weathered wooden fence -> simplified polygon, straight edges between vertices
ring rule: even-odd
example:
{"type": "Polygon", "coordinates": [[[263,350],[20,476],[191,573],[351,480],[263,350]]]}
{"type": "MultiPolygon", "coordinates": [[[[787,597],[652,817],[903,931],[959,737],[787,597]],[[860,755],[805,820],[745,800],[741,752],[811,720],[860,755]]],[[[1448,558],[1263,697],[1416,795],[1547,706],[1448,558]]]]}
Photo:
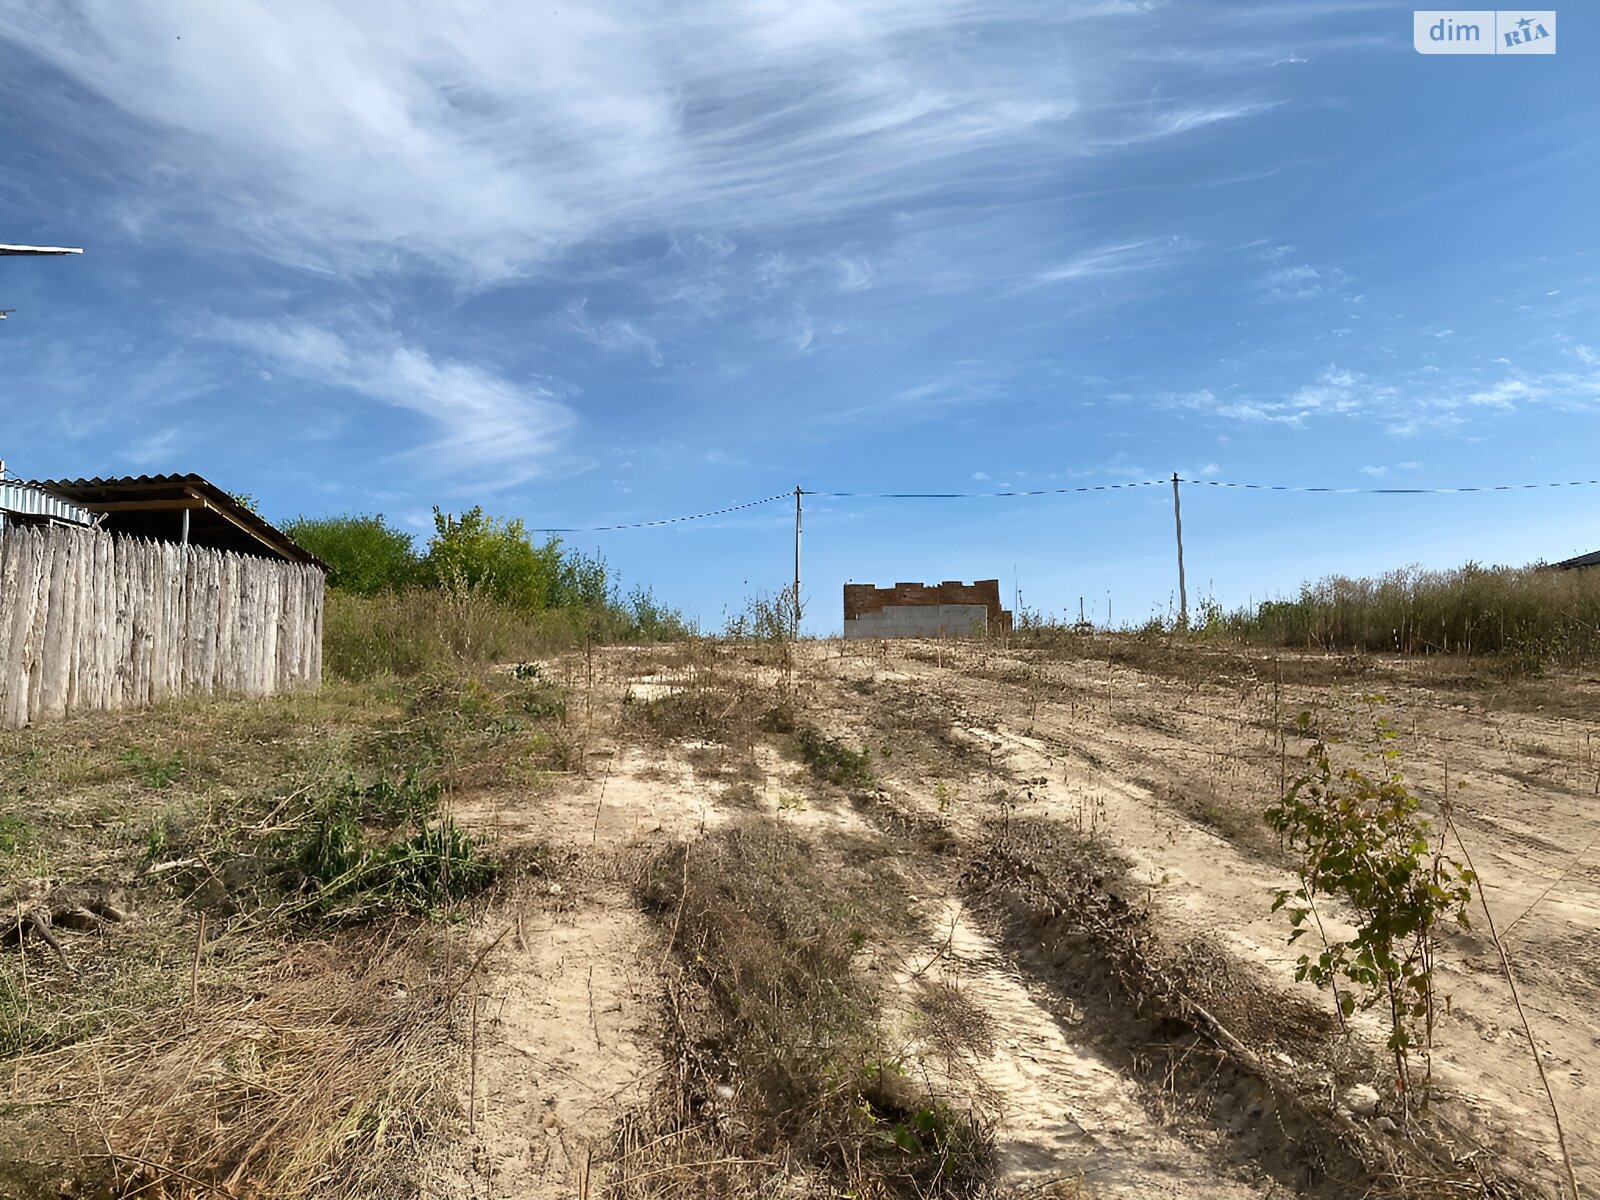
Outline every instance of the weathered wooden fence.
{"type": "Polygon", "coordinates": [[[58,526],[47,528],[8,528],[0,533],[0,727],[13,727],[79,710],[133,708],[185,693],[258,695],[316,687],[320,681],[324,577],[316,566],[58,526]]]}

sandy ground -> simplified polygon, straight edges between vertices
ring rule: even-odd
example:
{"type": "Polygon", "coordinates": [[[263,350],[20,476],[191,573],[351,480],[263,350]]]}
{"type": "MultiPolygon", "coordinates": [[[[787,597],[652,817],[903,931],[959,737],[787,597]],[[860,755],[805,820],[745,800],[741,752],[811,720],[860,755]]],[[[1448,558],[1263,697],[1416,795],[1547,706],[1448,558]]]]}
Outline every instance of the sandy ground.
{"type": "Polygon", "coordinates": [[[568,882],[530,883],[511,905],[486,917],[479,934],[490,954],[478,994],[476,1053],[469,1047],[467,1090],[473,1115],[465,1156],[469,1165],[439,1190],[478,1197],[569,1197],[588,1194],[612,1143],[619,1114],[639,1104],[664,1065],[659,1050],[660,937],[631,899],[617,868],[631,852],[698,835],[724,817],[711,793],[696,785],[691,769],[679,761],[615,743],[591,752],[589,778],[573,779],[536,803],[517,793],[485,792],[457,806],[458,820],[496,830],[502,845],[548,846],[555,856],[582,857],[582,868],[559,872],[568,882]]]}
{"type": "Polygon", "coordinates": [[[992,1018],[994,1050],[977,1069],[995,1115],[1002,1178],[1021,1185],[1061,1178],[1065,1168],[1075,1169],[1092,1197],[1161,1197],[1218,1200],[1269,1195],[1271,1189],[1222,1177],[1203,1150],[1167,1129],[1142,1101],[1137,1086],[1075,1037],[1073,1024],[1062,1020],[1030,988],[1013,963],[954,901],[945,900],[934,918],[947,930],[947,939],[931,954],[914,957],[901,979],[921,978],[951,983],[992,1018]]]}
{"type": "MultiPolygon", "coordinates": [[[[968,718],[968,729],[1014,777],[1037,780],[1031,791],[1038,809],[1100,831],[1149,883],[1151,900],[1168,929],[1211,936],[1291,990],[1294,963],[1283,922],[1268,912],[1271,890],[1294,881],[1252,824],[1235,840],[1217,829],[1247,822],[1276,792],[1281,762],[1262,720],[1271,720],[1273,668],[1268,656],[1189,665],[1180,676],[1090,657],[1028,667],[1038,678],[1013,683],[1020,657],[984,649],[943,648],[943,665],[897,656],[891,660],[907,689],[939,696],[968,718]],[[1211,820],[1195,818],[1196,808],[1212,808],[1211,820]]],[[[1285,714],[1307,709],[1359,746],[1373,708],[1362,697],[1382,692],[1382,712],[1400,732],[1405,771],[1425,800],[1437,802],[1448,771],[1459,827],[1480,871],[1561,1111],[1581,1183],[1600,1184],[1600,1108],[1589,1085],[1600,1060],[1600,853],[1600,808],[1593,734],[1600,733],[1600,689],[1590,680],[1561,681],[1566,712],[1518,711],[1482,692],[1443,691],[1421,669],[1396,679],[1361,676],[1327,685],[1284,684],[1276,704],[1285,714]]],[[[1491,942],[1479,932],[1450,934],[1439,988],[1451,1001],[1438,1026],[1434,1068],[1448,1115],[1546,1180],[1555,1180],[1558,1159],[1548,1108],[1491,942]]],[[[1290,739],[1287,768],[1292,776],[1305,741],[1290,739]]],[[[846,677],[877,668],[841,660],[838,671],[846,677]]]]}
{"type": "MultiPolygon", "coordinates": [[[[996,813],[982,798],[1008,783],[1016,812],[1048,816],[1101,836],[1131,866],[1165,938],[1206,937],[1270,987],[1325,1003],[1294,975],[1285,922],[1269,913],[1271,891],[1293,879],[1258,815],[1307,743],[1291,737],[1281,750],[1273,724],[1304,708],[1358,743],[1372,711],[1362,697],[1381,690],[1413,783],[1429,799],[1462,780],[1455,816],[1487,887],[1584,1183],[1600,1187],[1600,1106],[1589,1083],[1600,1061],[1600,852],[1600,766],[1593,753],[1600,685],[1579,678],[1549,684],[1559,703],[1452,684],[1419,667],[1374,676],[1359,665],[1297,660],[1288,671],[1260,653],[1127,662],[1111,643],[1052,660],[995,646],[830,644],[806,649],[807,711],[840,737],[884,741],[883,710],[928,706],[945,714],[965,753],[938,761],[885,754],[878,785],[902,804],[975,829],[996,813]]],[[[576,864],[553,889],[537,879],[477,931],[489,953],[480,976],[475,1061],[463,1073],[474,1122],[460,1165],[436,1190],[485,1197],[594,1195],[621,1116],[639,1103],[662,1069],[660,989],[664,937],[629,897],[627,864],[654,847],[695,838],[742,813],[722,782],[701,778],[689,763],[697,744],[644,744],[613,719],[627,694],[635,704],[669,694],[680,681],[617,653],[604,663],[587,770],[534,795],[490,789],[458,800],[458,816],[511,844],[538,844],[576,864]]],[[[902,986],[921,978],[951,982],[991,1015],[996,1036],[979,1087],[992,1106],[1006,1183],[1080,1179],[1090,1196],[1236,1197],[1281,1194],[1213,1155],[1206,1131],[1173,1125],[961,905],[949,881],[929,875],[917,896],[930,936],[893,968],[902,986]]],[[[1491,943],[1480,932],[1448,938],[1434,1070],[1445,1121],[1554,1195],[1558,1161],[1549,1112],[1491,943]]],[[[847,806],[794,801],[804,785],[796,765],[763,746],[756,810],[819,834],[856,829],[862,819],[847,806]]]]}

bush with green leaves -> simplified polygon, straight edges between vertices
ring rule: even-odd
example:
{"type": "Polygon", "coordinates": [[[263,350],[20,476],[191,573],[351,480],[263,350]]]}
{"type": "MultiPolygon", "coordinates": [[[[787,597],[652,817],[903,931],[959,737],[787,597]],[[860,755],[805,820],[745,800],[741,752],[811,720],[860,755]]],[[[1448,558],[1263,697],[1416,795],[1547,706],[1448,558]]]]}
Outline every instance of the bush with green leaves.
{"type": "Polygon", "coordinates": [[[539,611],[555,606],[562,569],[559,539],[553,538],[536,546],[520,519],[488,516],[479,505],[458,515],[434,508],[435,531],[428,544],[421,566],[430,585],[449,591],[483,590],[498,600],[526,611],[539,611]]]}
{"type": "Polygon", "coordinates": [[[420,555],[410,535],[389,525],[380,514],[297,519],[284,523],[285,532],[329,565],[324,635],[325,664],[330,675],[356,681],[383,675],[411,676],[437,669],[530,656],[573,646],[599,643],[681,640],[694,632],[681,615],[660,604],[647,587],[636,587],[624,598],[604,558],[563,546],[558,537],[536,542],[520,519],[492,516],[477,506],[457,515],[434,509],[435,530],[420,555]]]}
{"type": "Polygon", "coordinates": [[[329,565],[329,586],[345,591],[367,596],[405,589],[419,581],[419,558],[411,535],[388,524],[382,514],[352,515],[316,518],[301,516],[284,523],[283,531],[301,546],[329,565]]]}
{"type": "MultiPolygon", "coordinates": [[[[1328,740],[1320,737],[1308,752],[1308,767],[1266,811],[1266,819],[1295,857],[1301,886],[1277,890],[1272,910],[1288,909],[1292,944],[1313,930],[1321,936],[1322,952],[1299,956],[1296,977],[1332,989],[1341,1017],[1381,1004],[1386,1012],[1398,1087],[1403,1095],[1411,1090],[1410,1053],[1418,1045],[1429,1067],[1435,1006],[1434,978],[1440,930],[1451,923],[1466,928],[1474,872],[1446,854],[1401,772],[1395,732],[1386,718],[1374,716],[1377,750],[1362,757],[1379,765],[1373,774],[1356,766],[1335,767],[1328,740]],[[1354,919],[1355,937],[1331,939],[1317,903],[1323,898],[1341,901],[1354,919]]],[[[1311,729],[1311,713],[1301,713],[1297,720],[1303,732],[1311,729]]]]}

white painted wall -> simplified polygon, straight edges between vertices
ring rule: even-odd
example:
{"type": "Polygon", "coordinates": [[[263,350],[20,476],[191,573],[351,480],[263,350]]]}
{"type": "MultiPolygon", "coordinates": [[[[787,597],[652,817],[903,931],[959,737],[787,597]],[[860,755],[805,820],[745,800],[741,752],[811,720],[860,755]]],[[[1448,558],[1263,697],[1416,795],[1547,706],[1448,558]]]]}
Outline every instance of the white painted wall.
{"type": "Polygon", "coordinates": [[[988,611],[984,605],[903,605],[891,606],[844,622],[844,636],[848,639],[914,637],[963,637],[986,633],[988,611]]]}

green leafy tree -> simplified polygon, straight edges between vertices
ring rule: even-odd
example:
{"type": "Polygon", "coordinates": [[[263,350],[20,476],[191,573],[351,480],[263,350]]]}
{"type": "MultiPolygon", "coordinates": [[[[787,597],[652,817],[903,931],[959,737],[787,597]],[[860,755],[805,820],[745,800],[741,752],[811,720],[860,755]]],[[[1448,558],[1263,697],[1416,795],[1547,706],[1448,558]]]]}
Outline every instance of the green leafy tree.
{"type": "MultiPolygon", "coordinates": [[[[580,551],[570,549],[561,551],[553,601],[555,607],[574,609],[598,609],[614,603],[609,568],[603,557],[586,555],[580,551]]],[[[551,545],[560,546],[553,538],[551,545]]]]}
{"type": "Polygon", "coordinates": [[[402,590],[420,581],[420,563],[411,535],[389,525],[381,514],[313,518],[302,516],[283,524],[284,533],[330,566],[329,585],[346,591],[363,595],[402,590]]]}
{"type": "Polygon", "coordinates": [[[480,505],[458,515],[434,509],[435,531],[422,562],[427,582],[440,588],[482,590],[515,607],[532,612],[554,607],[563,597],[563,557],[558,537],[535,546],[521,519],[486,516],[480,505]]]}

